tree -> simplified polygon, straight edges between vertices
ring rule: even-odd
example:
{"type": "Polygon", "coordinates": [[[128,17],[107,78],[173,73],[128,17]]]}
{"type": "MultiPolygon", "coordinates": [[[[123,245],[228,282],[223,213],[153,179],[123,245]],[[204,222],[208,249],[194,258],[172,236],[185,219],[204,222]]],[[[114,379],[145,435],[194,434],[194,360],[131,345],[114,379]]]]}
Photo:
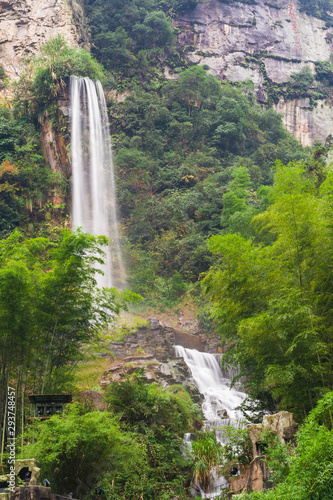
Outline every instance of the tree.
{"type": "Polygon", "coordinates": [[[41,462],[43,475],[48,478],[54,490],[59,494],[68,494],[71,490],[77,498],[93,493],[97,487],[101,487],[113,490],[112,481],[116,481],[116,487],[122,475],[127,476],[127,480],[132,481],[142,473],[143,477],[148,464],[145,448],[133,438],[132,434],[121,430],[116,418],[108,412],[92,411],[87,411],[76,403],[71,405],[65,416],[54,416],[46,422],[40,422],[34,430],[36,444],[29,445],[24,448],[22,456],[27,457],[33,456],[41,462]],[[110,480],[109,484],[105,481],[106,477],[110,480]]]}
{"type": "Polygon", "coordinates": [[[260,392],[269,390],[280,404],[280,408],[292,411],[302,420],[323,393],[333,385],[331,373],[332,362],[331,333],[332,308],[331,297],[327,292],[331,285],[331,254],[332,236],[327,217],[331,217],[331,206],[330,202],[332,177],[330,172],[321,187],[322,196],[317,191],[317,177],[309,172],[307,166],[302,164],[292,164],[286,167],[280,164],[277,169],[272,194],[274,201],[266,211],[256,216],[252,222],[256,238],[252,243],[237,235],[215,236],[210,239],[209,247],[219,260],[218,264],[211,269],[203,281],[203,285],[213,304],[212,311],[225,341],[229,343],[229,353],[241,367],[242,374],[249,376],[248,390],[254,396],[260,392]]]}
{"type": "Polygon", "coordinates": [[[219,82],[216,77],[207,73],[201,66],[193,66],[182,72],[179,78],[178,85],[174,88],[175,96],[177,99],[186,103],[188,114],[191,115],[194,107],[201,109],[203,107],[209,108],[211,105],[213,108],[221,94],[221,87],[219,82]]]}
{"type": "Polygon", "coordinates": [[[113,322],[114,318],[130,299],[138,296],[129,292],[119,293],[114,289],[97,289],[95,275],[99,272],[95,265],[103,263],[103,252],[101,247],[107,243],[107,239],[102,236],[95,237],[86,233],[63,230],[58,234],[53,234],[53,241],[46,238],[25,239],[17,230],[8,238],[0,241],[0,356],[1,368],[0,401],[4,404],[3,396],[7,382],[14,380],[24,386],[28,384],[32,391],[45,392],[59,391],[61,383],[57,378],[57,371],[61,368],[69,372],[71,366],[81,355],[81,350],[84,345],[88,345],[99,337],[100,332],[113,322]]]}
{"type": "Polygon", "coordinates": [[[333,438],[332,421],[329,415],[332,403],[333,393],[329,391],[309,414],[296,436],[296,447],[291,450],[279,443],[268,450],[268,466],[276,470],[283,469],[284,473],[280,478],[280,483],[274,488],[258,493],[236,495],[237,500],[322,500],[331,500],[333,488],[332,472],[333,454],[333,438]],[[283,458],[284,464],[271,460],[275,452],[275,457],[283,458]]]}
{"type": "Polygon", "coordinates": [[[138,41],[140,40],[139,49],[141,44],[143,49],[158,48],[166,47],[172,45],[174,38],[173,28],[172,28],[163,11],[155,11],[146,15],[142,24],[135,24],[133,28],[133,35],[136,36],[138,41]]]}

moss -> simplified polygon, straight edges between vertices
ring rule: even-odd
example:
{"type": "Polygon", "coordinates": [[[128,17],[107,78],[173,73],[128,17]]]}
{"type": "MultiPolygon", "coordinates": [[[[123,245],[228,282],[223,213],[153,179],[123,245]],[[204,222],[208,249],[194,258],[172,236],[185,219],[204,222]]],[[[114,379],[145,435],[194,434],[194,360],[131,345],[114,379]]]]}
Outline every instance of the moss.
{"type": "Polygon", "coordinates": [[[294,73],[287,82],[279,83],[274,82],[268,77],[265,65],[264,59],[273,59],[286,62],[301,63],[301,59],[283,57],[272,54],[266,51],[258,51],[253,54],[245,54],[245,61],[237,65],[247,68],[251,63],[257,65],[263,77],[264,89],[268,96],[265,104],[270,105],[278,103],[282,96],[285,101],[305,97],[310,98],[310,109],[316,106],[318,100],[325,99],[330,96],[333,92],[330,88],[330,81],[315,82],[317,86],[313,87],[313,81],[306,77],[305,73],[310,73],[303,69],[298,73],[294,73]]]}
{"type": "Polygon", "coordinates": [[[1,89],[5,88],[6,84],[6,73],[2,65],[0,63],[0,89],[1,89]]]}
{"type": "Polygon", "coordinates": [[[215,53],[211,52],[205,52],[200,50],[196,52],[196,55],[198,55],[202,57],[218,57],[219,55],[215,53]]]}

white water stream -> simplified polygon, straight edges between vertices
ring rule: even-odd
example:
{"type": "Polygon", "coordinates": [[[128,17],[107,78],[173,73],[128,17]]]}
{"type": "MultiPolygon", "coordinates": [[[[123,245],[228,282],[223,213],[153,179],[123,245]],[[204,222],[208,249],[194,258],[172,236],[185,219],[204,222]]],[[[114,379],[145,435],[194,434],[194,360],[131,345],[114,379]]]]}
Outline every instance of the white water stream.
{"type": "MultiPolygon", "coordinates": [[[[228,425],[237,425],[242,418],[241,412],[236,409],[243,401],[247,395],[235,387],[230,388],[232,378],[236,374],[230,374],[221,370],[221,365],[222,355],[205,353],[175,345],[176,356],[184,359],[191,372],[193,380],[200,392],[205,397],[202,406],[203,413],[206,420],[205,427],[209,429],[214,430],[218,441],[223,445],[223,432],[216,429],[228,425]]],[[[222,477],[218,477],[215,473],[208,492],[198,491],[202,498],[217,498],[221,493],[221,489],[228,486],[228,481],[222,477]]],[[[190,442],[190,435],[186,434],[184,440],[190,442]]]]}
{"type": "Polygon", "coordinates": [[[124,286],[125,276],[121,252],[116,210],[115,185],[109,125],[104,93],[100,81],[94,82],[90,79],[72,76],[70,81],[71,93],[71,145],[72,167],[72,225],[75,229],[80,227],[85,231],[95,235],[106,235],[110,241],[109,247],[103,247],[106,254],[105,264],[102,269],[105,276],[97,275],[98,286],[124,286]]]}

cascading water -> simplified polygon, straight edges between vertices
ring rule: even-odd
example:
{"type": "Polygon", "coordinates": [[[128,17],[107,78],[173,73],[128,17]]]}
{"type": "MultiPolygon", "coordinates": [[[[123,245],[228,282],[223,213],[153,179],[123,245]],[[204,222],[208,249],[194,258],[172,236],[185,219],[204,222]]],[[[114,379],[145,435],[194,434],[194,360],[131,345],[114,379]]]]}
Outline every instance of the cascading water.
{"type": "MultiPolygon", "coordinates": [[[[200,392],[205,397],[202,406],[203,413],[206,420],[205,427],[214,430],[218,441],[223,445],[223,433],[217,429],[229,425],[236,425],[242,417],[241,413],[235,409],[242,403],[247,395],[234,387],[230,389],[231,381],[233,376],[227,372],[223,372],[220,366],[222,356],[217,354],[212,354],[200,352],[196,350],[188,349],[181,346],[175,346],[176,356],[183,358],[190,370],[194,381],[200,392]]],[[[206,493],[201,490],[200,493],[202,498],[214,498],[220,495],[222,488],[227,487],[228,481],[213,474],[212,480],[209,491],[206,493]]]]}
{"type": "Polygon", "coordinates": [[[96,277],[98,286],[124,286],[125,276],[121,252],[116,210],[115,185],[109,125],[104,93],[100,81],[94,82],[89,79],[72,76],[70,81],[71,91],[71,144],[72,166],[72,226],[76,228],[80,227],[85,231],[95,235],[106,235],[110,241],[109,246],[104,250],[106,254],[105,263],[103,267],[104,276],[100,275],[96,277]]]}

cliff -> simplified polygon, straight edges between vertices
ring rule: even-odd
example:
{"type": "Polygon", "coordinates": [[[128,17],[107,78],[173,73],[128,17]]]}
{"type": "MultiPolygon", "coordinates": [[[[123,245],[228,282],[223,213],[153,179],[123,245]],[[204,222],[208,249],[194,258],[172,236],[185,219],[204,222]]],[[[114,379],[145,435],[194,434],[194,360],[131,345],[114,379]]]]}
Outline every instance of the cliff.
{"type": "MultiPolygon", "coordinates": [[[[237,2],[226,4],[216,0],[208,0],[197,5],[195,9],[182,14],[178,17],[176,24],[180,31],[178,38],[180,44],[185,50],[187,59],[192,63],[209,66],[211,72],[221,80],[240,81],[251,79],[254,83],[258,102],[267,103],[269,85],[282,84],[288,81],[293,73],[297,73],[306,65],[314,74],[314,63],[318,61],[329,60],[332,50],[333,27],[327,28],[324,21],[298,12],[296,2],[285,0],[267,2],[261,0],[256,4],[245,4],[237,2]]],[[[303,145],[311,145],[315,139],[325,141],[326,137],[333,133],[333,116],[330,99],[319,100],[316,106],[311,106],[308,99],[286,100],[281,96],[278,102],[273,105],[283,114],[286,126],[303,145]]]]}
{"type": "Polygon", "coordinates": [[[22,61],[24,57],[34,54],[38,51],[39,46],[58,34],[62,34],[71,45],[84,45],[88,46],[89,38],[84,26],[84,15],[82,6],[75,0],[26,0],[22,1],[14,0],[0,0],[0,41],[1,45],[0,62],[3,66],[7,76],[10,80],[19,78],[22,68],[22,61]]]}

